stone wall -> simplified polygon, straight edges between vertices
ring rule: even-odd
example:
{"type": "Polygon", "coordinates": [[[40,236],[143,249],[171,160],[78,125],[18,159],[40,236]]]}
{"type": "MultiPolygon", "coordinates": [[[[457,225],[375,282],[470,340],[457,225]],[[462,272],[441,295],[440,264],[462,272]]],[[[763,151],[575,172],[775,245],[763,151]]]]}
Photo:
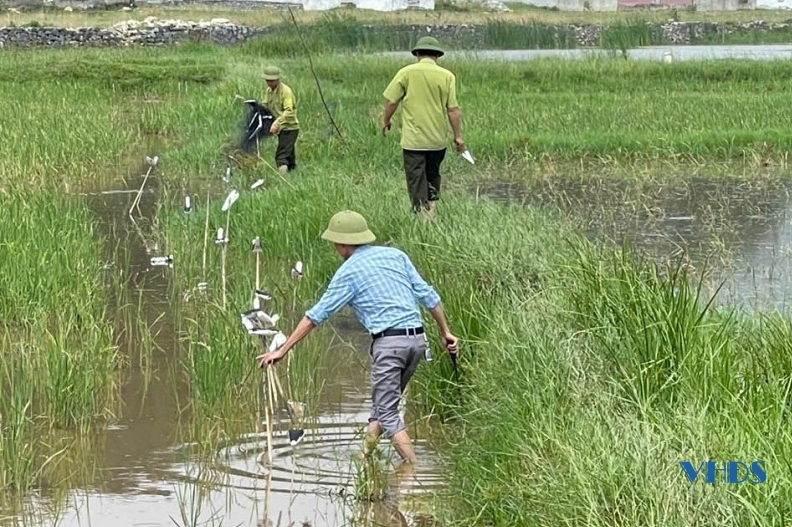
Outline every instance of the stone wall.
{"type": "MultiPolygon", "coordinates": [[[[256,36],[272,32],[274,27],[250,27],[236,25],[225,19],[214,19],[209,21],[189,22],[178,20],[160,20],[150,17],[142,22],[133,20],[122,22],[110,28],[57,28],[35,27],[0,27],[0,47],[66,47],[89,46],[98,47],[121,46],[162,46],[190,40],[207,40],[223,45],[234,45],[256,36]]],[[[669,22],[659,25],[664,44],[688,44],[693,36],[751,31],[767,31],[789,28],[792,24],[790,19],[790,23],[772,24],[759,21],[744,23],[669,22]]],[[[416,38],[422,35],[429,34],[463,47],[476,47],[481,42],[482,26],[472,25],[443,25],[435,26],[413,25],[394,27],[389,30],[408,33],[416,38]]],[[[580,24],[568,26],[557,26],[558,31],[572,31],[580,47],[599,46],[601,26],[580,24]]]]}
{"type": "Polygon", "coordinates": [[[271,30],[271,28],[259,28],[235,25],[226,19],[214,19],[209,21],[191,22],[176,20],[158,20],[151,17],[143,21],[131,20],[117,24],[110,28],[61,28],[39,27],[0,27],[0,46],[71,47],[79,46],[100,47],[141,45],[146,46],[162,46],[190,40],[206,40],[225,45],[240,43],[254,36],[271,30]]]}

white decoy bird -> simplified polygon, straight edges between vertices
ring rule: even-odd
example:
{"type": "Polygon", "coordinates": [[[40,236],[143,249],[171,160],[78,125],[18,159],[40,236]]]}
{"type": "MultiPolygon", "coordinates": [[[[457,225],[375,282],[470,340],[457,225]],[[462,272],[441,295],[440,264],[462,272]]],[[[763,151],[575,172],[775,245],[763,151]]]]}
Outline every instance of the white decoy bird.
{"type": "Polygon", "coordinates": [[[268,348],[268,352],[273,352],[280,348],[286,342],[287,338],[283,333],[279,331],[273,338],[268,348]]]}
{"type": "Polygon", "coordinates": [[[303,275],[303,263],[299,260],[294,266],[291,271],[291,274],[292,278],[297,279],[299,280],[303,275]]]}

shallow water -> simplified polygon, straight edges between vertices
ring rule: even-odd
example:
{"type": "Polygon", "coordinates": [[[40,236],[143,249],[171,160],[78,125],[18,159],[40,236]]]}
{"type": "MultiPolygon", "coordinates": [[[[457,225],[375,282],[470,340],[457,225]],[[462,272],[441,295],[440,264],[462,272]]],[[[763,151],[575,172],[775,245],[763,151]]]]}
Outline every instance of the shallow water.
{"type": "Polygon", "coordinates": [[[189,396],[168,296],[171,268],[150,266],[151,256],[166,256],[148,233],[158,197],[157,177],[150,178],[132,222],[128,211],[142,180],[133,173],[128,182],[85,195],[92,210],[102,219],[103,232],[127,251],[128,267],[123,263],[133,303],[138,303],[155,339],[149,359],[133,332],[125,335],[120,349],[131,361],[120,390],[123,407],[119,421],[96,439],[102,447],[90,486],[70,492],[65,502],[52,497],[49,491],[34,495],[25,506],[27,513],[0,510],[0,525],[32,525],[68,527],[103,526],[117,527],[219,525],[253,525],[330,527],[348,525],[351,519],[365,512],[369,517],[392,518],[385,525],[419,525],[422,519],[407,502],[410,497],[440,490],[442,469],[426,438],[421,438],[409,412],[406,419],[421,463],[414,474],[400,479],[393,475],[397,455],[386,441],[381,444],[386,456],[391,456],[389,481],[398,497],[367,505],[367,511],[361,511],[362,504],[353,505],[356,461],[362,449],[362,432],[370,409],[368,337],[348,316],[335,319],[336,332],[353,345],[331,345],[317,375],[326,379],[318,406],[302,425],[307,433],[295,447],[288,444],[288,416],[274,424],[272,468],[268,467],[265,424],[218,448],[211,460],[199,459],[189,445],[180,441],[181,430],[178,398],[182,406],[189,396]]]}
{"type": "MultiPolygon", "coordinates": [[[[319,375],[327,379],[313,422],[305,425],[306,437],[293,448],[286,438],[288,419],[275,428],[272,470],[267,467],[263,426],[218,448],[212,460],[196,459],[189,445],[178,440],[180,417],[175,395],[185,400],[188,389],[181,368],[167,293],[172,269],[149,267],[150,256],[161,256],[161,248],[149,240],[147,217],[152,216],[158,192],[155,177],[141,200],[141,218],[134,225],[126,214],[135,195],[127,190],[140,184],[138,177],[126,184],[87,195],[91,207],[104,221],[104,229],[129,250],[129,286],[156,338],[148,370],[139,367],[140,343],[132,339],[122,344],[122,352],[129,354],[132,364],[122,386],[123,411],[120,421],[105,432],[95,477],[89,486],[70,493],[65,504],[55,514],[50,496],[34,497],[28,505],[33,511],[24,522],[0,517],[0,525],[30,525],[80,527],[91,525],[121,527],[146,526],[231,525],[332,527],[351,524],[364,511],[368,517],[362,525],[423,525],[428,518],[413,514],[409,496],[442,492],[443,467],[436,462],[438,455],[426,438],[415,435],[417,455],[423,460],[416,475],[401,483],[392,477],[392,485],[401,485],[401,500],[353,506],[355,457],[360,453],[361,432],[369,411],[369,369],[365,334],[348,317],[335,320],[337,329],[353,346],[331,346],[319,375]]],[[[470,191],[499,200],[558,208],[593,238],[606,236],[616,241],[629,240],[658,259],[685,253],[698,268],[709,256],[717,277],[728,279],[718,301],[752,307],[787,307],[792,288],[790,258],[792,251],[792,182],[786,177],[763,175],[748,179],[727,176],[629,180],[604,176],[559,176],[526,181],[518,180],[481,183],[470,191]]]]}
{"type": "MultiPolygon", "coordinates": [[[[637,60],[662,61],[666,60],[679,61],[723,59],[768,60],[792,60],[792,45],[692,45],[650,46],[626,49],[628,59],[637,60]]],[[[616,51],[600,49],[520,49],[510,50],[449,51],[444,58],[448,60],[479,60],[524,61],[545,58],[561,58],[579,60],[588,58],[622,56],[621,50],[616,51]]],[[[382,52],[381,55],[410,61],[412,57],[409,52],[382,52]]]]}
{"type": "Polygon", "coordinates": [[[562,175],[528,183],[517,181],[498,181],[477,184],[471,191],[504,202],[517,202],[559,210],[584,230],[591,239],[605,239],[621,244],[626,242],[655,260],[682,259],[691,265],[697,278],[705,271],[704,292],[711,294],[723,283],[715,301],[721,305],[733,305],[747,310],[775,308],[783,310],[789,308],[792,292],[792,180],[782,176],[731,177],[727,175],[712,177],[686,177],[665,182],[663,177],[635,180],[596,176],[570,177],[562,175]]]}

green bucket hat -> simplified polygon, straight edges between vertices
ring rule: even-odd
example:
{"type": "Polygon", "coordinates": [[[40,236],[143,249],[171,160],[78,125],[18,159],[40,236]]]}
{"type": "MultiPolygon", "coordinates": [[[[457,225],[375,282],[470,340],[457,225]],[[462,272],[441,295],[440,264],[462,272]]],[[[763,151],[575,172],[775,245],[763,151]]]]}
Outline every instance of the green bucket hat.
{"type": "Polygon", "coordinates": [[[417,51],[432,51],[439,54],[439,56],[443,56],[445,52],[441,47],[437,39],[433,37],[429,36],[421,37],[413,47],[411,51],[412,54],[415,55],[417,51]]]}
{"type": "Polygon", "coordinates": [[[279,80],[282,73],[280,69],[274,66],[267,66],[263,72],[263,76],[264,80],[279,80]]]}
{"type": "Polygon", "coordinates": [[[330,219],[328,227],[321,236],[322,239],[335,243],[347,245],[364,245],[374,242],[376,239],[375,235],[369,230],[367,223],[364,217],[358,213],[350,210],[346,210],[336,214],[330,219]]]}

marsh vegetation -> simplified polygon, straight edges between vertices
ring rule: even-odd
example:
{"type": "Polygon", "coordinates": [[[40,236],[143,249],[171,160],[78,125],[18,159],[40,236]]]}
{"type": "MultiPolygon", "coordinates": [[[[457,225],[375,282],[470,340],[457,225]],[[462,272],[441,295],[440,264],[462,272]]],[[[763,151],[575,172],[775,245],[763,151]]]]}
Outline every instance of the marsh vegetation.
{"type": "MultiPolygon", "coordinates": [[[[291,40],[276,35],[229,49],[196,42],[177,49],[28,51],[0,53],[0,130],[0,195],[2,347],[0,357],[0,477],[4,517],[30,517],[28,495],[44,496],[54,516],[67,515],[63,498],[70,490],[108,487],[110,493],[138,492],[160,477],[179,484],[180,511],[160,504],[127,515],[194,525],[249,517],[269,487],[318,513],[312,525],[337,524],[316,489],[373,489],[356,478],[354,458],[366,410],[366,340],[353,321],[329,325],[299,346],[281,380],[307,407],[305,450],[291,449],[281,435],[274,439],[277,463],[268,471],[262,432],[263,382],[254,360],[259,348],[240,326],[239,313],[249,308],[256,278],[251,239],[261,237],[261,285],[270,291],[284,332],[319,295],[339,261],[319,236],[331,214],[348,207],[365,214],[381,242],[404,248],[442,295],[451,325],[463,341],[459,387],[446,356],[420,368],[408,407],[430,473],[435,459],[444,461],[443,482],[416,504],[447,525],[784,525],[790,516],[789,421],[786,409],[792,371],[787,352],[792,333],[788,317],[769,305],[712,301],[724,276],[708,272],[744,249],[746,218],[763,218],[776,231],[766,241],[777,252],[790,250],[786,199],[792,111],[789,62],[645,64],[603,59],[578,62],[479,63],[444,61],[457,75],[465,139],[477,160],[475,167],[449,156],[443,198],[435,221],[427,225],[409,216],[396,134],[380,137],[381,90],[402,62],[339,51],[356,43],[340,41],[313,59],[322,90],[343,135],[335,136],[305,58],[291,40]],[[297,144],[298,170],[282,179],[272,168],[273,143],[262,142],[260,159],[244,160],[233,150],[245,108],[235,96],[261,98],[260,70],[275,60],[296,92],[303,131],[297,144]],[[660,220],[679,213],[659,197],[669,187],[698,203],[691,227],[696,243],[681,233],[672,249],[645,240],[633,250],[621,246],[635,218],[660,220]],[[679,460],[765,460],[769,477],[764,485],[690,485],[679,468],[679,460]],[[212,490],[250,499],[223,512],[207,512],[200,506],[212,490]],[[145,170],[146,154],[160,158],[132,222],[128,212],[145,170]],[[508,183],[521,187],[524,199],[492,200],[483,189],[508,183]],[[213,241],[217,227],[227,228],[225,308],[220,248],[213,241]],[[695,180],[733,185],[713,199],[695,180]],[[173,254],[174,268],[150,268],[149,257],[173,254]],[[122,477],[117,472],[133,450],[141,467],[122,477]],[[220,207],[232,188],[241,193],[228,217],[220,207]],[[297,259],[305,263],[304,279],[295,282],[288,272],[297,259]],[[747,196],[754,196],[739,214],[727,206],[747,196]],[[147,419],[167,424],[155,429],[140,424],[147,419]],[[184,196],[191,196],[192,212],[183,212],[184,196]]],[[[254,513],[275,522],[291,506],[285,497],[277,507],[254,513]]]]}

